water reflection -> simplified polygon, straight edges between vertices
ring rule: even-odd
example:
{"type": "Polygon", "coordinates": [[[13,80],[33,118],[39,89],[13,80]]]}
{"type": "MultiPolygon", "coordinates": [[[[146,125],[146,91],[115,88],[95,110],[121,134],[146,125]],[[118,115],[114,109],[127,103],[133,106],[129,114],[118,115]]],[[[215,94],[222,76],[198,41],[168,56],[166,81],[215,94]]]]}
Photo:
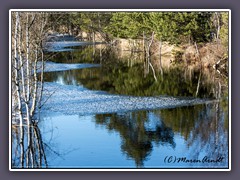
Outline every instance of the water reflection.
{"type": "Polygon", "coordinates": [[[201,74],[199,69],[189,70],[181,68],[172,68],[164,70],[163,76],[159,75],[158,78],[158,82],[155,82],[151,75],[147,75],[144,79],[143,66],[140,64],[136,64],[132,67],[128,67],[123,64],[119,64],[118,66],[114,66],[110,68],[105,66],[98,68],[90,68],[86,69],[72,70],[60,72],[53,72],[45,73],[45,81],[57,82],[68,85],[72,84],[74,85],[81,84],[88,88],[92,90],[101,90],[109,92],[114,94],[118,94],[138,96],[155,96],[162,95],[179,96],[190,97],[213,98],[220,98],[227,89],[223,87],[224,83],[220,84],[221,80],[214,78],[214,75],[209,73],[201,74]],[[199,76],[201,75],[201,82],[199,82],[199,76]]]}
{"type": "Polygon", "coordinates": [[[225,110],[226,102],[209,104],[169,109],[129,112],[125,113],[101,114],[85,116],[69,116],[65,115],[57,116],[52,116],[45,114],[42,122],[45,128],[52,124],[56,129],[50,134],[43,134],[44,139],[53,139],[58,152],[65,152],[70,147],[75,150],[70,152],[62,158],[51,158],[50,167],[60,167],[69,168],[73,167],[82,168],[86,167],[91,168],[114,168],[118,167],[129,168],[201,168],[205,167],[222,168],[228,168],[228,111],[225,110]],[[182,162],[171,164],[164,162],[164,158],[169,155],[179,157],[185,157],[188,159],[201,159],[206,156],[211,159],[215,159],[220,156],[224,158],[222,162],[212,163],[198,163],[182,162]]]}
{"type": "Polygon", "coordinates": [[[174,135],[171,128],[165,126],[165,125],[159,118],[154,116],[152,113],[145,111],[141,111],[139,112],[132,112],[121,114],[106,114],[96,115],[96,123],[102,125],[106,126],[109,131],[115,131],[119,132],[122,139],[121,148],[125,155],[126,154],[128,158],[134,159],[136,167],[142,167],[147,157],[151,154],[152,148],[152,142],[155,142],[156,144],[169,145],[174,149],[176,145],[173,138],[174,135]]]}
{"type": "Polygon", "coordinates": [[[46,168],[48,167],[48,163],[46,153],[46,148],[51,146],[49,146],[49,144],[44,143],[43,140],[41,131],[37,123],[34,123],[30,126],[25,125],[22,127],[17,126],[19,125],[12,125],[12,160],[11,164],[12,168],[46,168]]]}
{"type": "Polygon", "coordinates": [[[84,63],[82,62],[89,63],[99,63],[107,61],[109,58],[114,57],[115,57],[115,53],[112,52],[110,48],[103,44],[99,44],[97,45],[85,46],[71,47],[71,50],[67,51],[69,48],[63,48],[59,50],[50,52],[46,52],[45,55],[46,56],[48,60],[59,63],[84,63]]]}
{"type": "MultiPolygon", "coordinates": [[[[224,162],[213,164],[201,164],[200,167],[205,166],[211,166],[215,167],[220,166],[225,168],[228,164],[228,127],[225,125],[228,124],[228,112],[223,110],[223,106],[219,103],[213,103],[213,104],[184,107],[162,110],[144,111],[114,114],[96,115],[96,123],[106,127],[110,131],[118,131],[122,139],[121,148],[122,150],[127,156],[135,161],[136,167],[143,167],[145,161],[148,161],[148,156],[151,156],[151,152],[153,151],[153,145],[158,148],[166,149],[166,147],[170,147],[174,153],[170,154],[180,157],[186,157],[189,159],[200,159],[206,156],[215,159],[219,156],[224,157],[224,162]],[[181,152],[180,145],[176,137],[179,133],[186,143],[187,150],[183,155],[181,152]]],[[[191,167],[195,167],[199,164],[190,164],[184,164],[181,166],[191,167]]]]}
{"type": "MultiPolygon", "coordinates": [[[[88,62],[101,63],[103,67],[99,68],[82,69],[58,72],[45,73],[45,81],[56,82],[67,85],[81,85],[93,90],[102,90],[117,94],[140,96],[155,96],[159,95],[184,96],[223,99],[216,103],[169,109],[130,112],[126,113],[102,114],[93,114],[91,117],[87,116],[79,116],[76,121],[72,116],[63,115],[62,119],[58,117],[51,120],[63,136],[59,138],[59,152],[69,147],[70,141],[74,147],[81,149],[70,153],[71,154],[64,160],[59,161],[51,160],[51,166],[56,167],[60,166],[69,168],[74,165],[77,167],[113,167],[117,166],[124,167],[154,167],[161,168],[176,167],[181,168],[212,167],[217,168],[221,167],[228,168],[228,104],[227,79],[219,76],[214,72],[203,71],[197,68],[175,67],[164,69],[163,75],[157,75],[158,81],[154,81],[151,73],[145,74],[143,61],[140,56],[131,55],[126,58],[121,59],[113,52],[106,49],[98,49],[93,47],[80,47],[80,51],[65,52],[61,52],[54,55],[53,61],[65,63],[77,63],[88,62]],[[206,156],[214,159],[218,156],[224,156],[224,162],[212,164],[196,164],[192,163],[166,164],[164,158],[170,155],[192,159],[200,159],[206,156]],[[117,136],[112,139],[112,131],[117,136]],[[129,166],[129,161],[135,162],[129,166]],[[122,153],[118,153],[118,146],[122,153]],[[98,127],[102,128],[100,133],[98,127]],[[69,130],[65,131],[68,126],[69,130]]],[[[43,123],[48,124],[50,120],[46,114],[43,123]]]]}
{"type": "MultiPolygon", "coordinates": [[[[226,99],[221,102],[204,105],[199,105],[191,107],[170,109],[161,112],[161,116],[166,124],[167,125],[173,128],[174,132],[180,133],[184,138],[187,143],[188,148],[191,150],[191,157],[196,159],[205,156],[215,159],[219,156],[224,157],[224,162],[216,164],[214,165],[222,166],[226,166],[228,163],[228,111],[226,111],[227,103],[226,99]]],[[[211,164],[207,164],[204,166],[214,166],[211,164]]]]}
{"type": "MultiPolygon", "coordinates": [[[[192,67],[179,64],[177,66],[168,64],[162,67],[163,73],[158,72],[159,70],[158,66],[155,66],[157,82],[153,79],[153,72],[149,71],[146,73],[147,66],[145,61],[144,54],[141,52],[115,51],[117,50],[101,44],[96,46],[84,46],[78,47],[75,51],[52,53],[52,55],[49,59],[54,62],[63,63],[98,63],[102,64],[101,68],[75,70],[64,72],[56,72],[46,73],[45,81],[57,81],[59,78],[63,81],[60,83],[70,84],[69,79],[74,79],[74,84],[79,83],[92,90],[103,90],[111,93],[128,95],[141,96],[169,95],[172,96],[186,96],[206,98],[221,98],[228,89],[228,78],[222,76],[215,71],[207,69],[202,69],[199,67],[192,67]]],[[[154,60],[153,64],[157,62],[157,57],[150,57],[154,60]]]]}

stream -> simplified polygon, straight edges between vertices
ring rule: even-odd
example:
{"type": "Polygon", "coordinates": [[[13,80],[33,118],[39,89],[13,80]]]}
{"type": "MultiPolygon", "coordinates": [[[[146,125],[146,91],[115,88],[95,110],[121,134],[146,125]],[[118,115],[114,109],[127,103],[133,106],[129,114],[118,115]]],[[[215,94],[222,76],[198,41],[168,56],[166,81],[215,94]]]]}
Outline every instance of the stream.
{"type": "Polygon", "coordinates": [[[72,47],[68,45],[67,49],[62,48],[55,50],[46,65],[44,76],[44,90],[43,99],[45,103],[40,115],[39,127],[46,146],[46,154],[49,168],[183,168],[228,168],[228,132],[228,91],[223,88],[219,88],[219,84],[227,83],[215,73],[210,72],[202,73],[197,69],[186,69],[186,67],[169,67],[163,69],[163,75],[157,73],[157,83],[153,77],[151,71],[147,71],[141,54],[125,52],[118,53],[102,45],[82,46],[72,47]]]}

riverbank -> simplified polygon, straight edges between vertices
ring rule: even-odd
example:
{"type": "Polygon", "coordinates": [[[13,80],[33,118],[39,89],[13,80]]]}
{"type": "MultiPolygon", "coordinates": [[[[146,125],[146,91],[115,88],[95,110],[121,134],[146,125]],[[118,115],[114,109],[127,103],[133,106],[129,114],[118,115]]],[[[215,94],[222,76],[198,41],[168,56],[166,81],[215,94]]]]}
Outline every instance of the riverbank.
{"type": "MultiPolygon", "coordinates": [[[[161,51],[161,62],[163,67],[169,67],[175,65],[185,65],[194,67],[199,66],[203,68],[211,69],[215,69],[225,74],[229,73],[228,72],[228,52],[226,48],[222,45],[216,42],[207,43],[191,44],[187,43],[187,44],[174,45],[167,42],[162,42],[161,51]]],[[[144,45],[142,39],[123,39],[119,38],[114,40],[114,44],[118,49],[119,53],[126,51],[135,52],[143,52],[144,45]]],[[[159,42],[155,40],[152,45],[150,50],[153,61],[153,65],[158,69],[160,56],[159,50],[160,46],[159,42]]]]}

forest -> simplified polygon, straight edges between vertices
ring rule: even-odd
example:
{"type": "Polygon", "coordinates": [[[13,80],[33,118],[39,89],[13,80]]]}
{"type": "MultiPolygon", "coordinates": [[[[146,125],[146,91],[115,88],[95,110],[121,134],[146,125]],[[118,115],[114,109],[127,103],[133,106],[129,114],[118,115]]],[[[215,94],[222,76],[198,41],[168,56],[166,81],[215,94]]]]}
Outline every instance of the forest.
{"type": "Polygon", "coordinates": [[[88,12],[77,13],[73,12],[67,14],[63,13],[51,14],[49,17],[49,22],[53,22],[54,24],[52,32],[58,32],[70,34],[75,36],[82,40],[88,40],[93,42],[98,41],[108,42],[114,45],[130,46],[130,51],[144,51],[147,57],[154,55],[158,56],[156,61],[149,61],[150,67],[153,71],[155,67],[161,70],[164,63],[164,54],[163,50],[171,48],[170,52],[165,52],[170,54],[171,58],[169,62],[166,59],[165,62],[175,64],[181,62],[190,65],[196,64],[204,67],[205,68],[213,68],[218,70],[223,74],[227,74],[228,68],[228,12],[88,12]]]}

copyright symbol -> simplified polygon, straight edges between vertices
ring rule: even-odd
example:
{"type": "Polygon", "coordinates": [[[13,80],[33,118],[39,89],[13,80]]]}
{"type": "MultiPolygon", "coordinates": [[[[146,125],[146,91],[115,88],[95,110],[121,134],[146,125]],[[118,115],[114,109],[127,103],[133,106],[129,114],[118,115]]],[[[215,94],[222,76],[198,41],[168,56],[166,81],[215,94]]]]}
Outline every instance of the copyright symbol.
{"type": "Polygon", "coordinates": [[[172,163],[173,161],[173,156],[166,156],[164,160],[165,163],[172,163]]]}
{"type": "Polygon", "coordinates": [[[170,163],[172,163],[173,159],[173,156],[171,156],[169,157],[167,162],[170,163]]]}

